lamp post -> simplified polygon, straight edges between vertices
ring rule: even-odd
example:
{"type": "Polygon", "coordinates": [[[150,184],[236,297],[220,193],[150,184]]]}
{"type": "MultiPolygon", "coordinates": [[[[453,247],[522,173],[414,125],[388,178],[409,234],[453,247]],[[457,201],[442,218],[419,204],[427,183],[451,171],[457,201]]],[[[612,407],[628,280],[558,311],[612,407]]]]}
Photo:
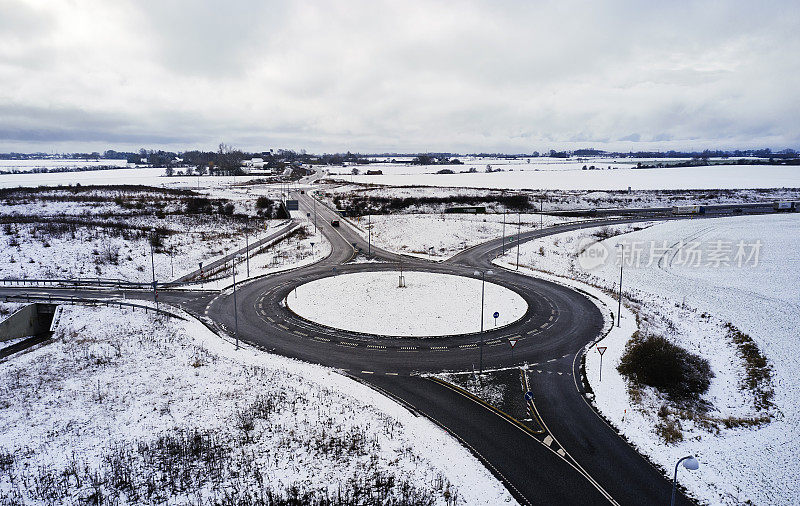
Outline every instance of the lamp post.
{"type": "Polygon", "coordinates": [[[517,245],[517,253],[516,270],[520,269],[519,268],[520,248],[521,221],[521,213],[518,213],[518,224],[517,245]]]}
{"type": "Polygon", "coordinates": [[[483,369],[483,352],[484,334],[483,336],[484,328],[484,318],[485,286],[485,279],[486,275],[493,275],[493,270],[479,271],[477,270],[473,272],[475,276],[480,276],[482,283],[481,297],[480,326],[480,360],[479,364],[480,375],[482,375],[483,369]]]}
{"type": "Polygon", "coordinates": [[[621,254],[620,261],[620,279],[619,284],[618,307],[618,312],[617,327],[620,327],[621,317],[621,302],[622,292],[621,294],[622,286],[623,275],[624,255],[624,245],[619,243],[615,246],[622,248],[620,250],[621,254]]]}
{"type": "Polygon", "coordinates": [[[676,464],[675,467],[673,483],[671,499],[670,505],[674,506],[675,502],[676,489],[677,483],[677,474],[679,466],[682,462],[685,468],[689,470],[697,470],[699,467],[699,463],[694,456],[690,455],[680,459],[676,464]]]}
{"type": "Polygon", "coordinates": [[[248,233],[247,229],[245,229],[246,251],[246,265],[247,275],[248,279],[250,277],[249,260],[249,242],[248,233]]]}
{"type": "Polygon", "coordinates": [[[233,282],[233,290],[234,310],[235,328],[234,330],[235,344],[237,351],[239,347],[238,338],[238,314],[237,307],[236,284],[236,280],[235,273],[236,275],[235,262],[235,256],[232,260],[233,282]]]}
{"type": "Polygon", "coordinates": [[[157,296],[157,285],[155,276],[154,261],[154,243],[156,235],[156,230],[154,227],[150,229],[151,234],[150,239],[152,278],[152,282],[154,302],[156,306],[157,311],[159,307],[157,296]]]}
{"type": "Polygon", "coordinates": [[[312,197],[314,209],[314,232],[316,235],[317,231],[317,219],[316,202],[316,198],[312,197]]]}
{"type": "Polygon", "coordinates": [[[507,212],[505,211],[504,210],[503,217],[502,240],[502,246],[501,255],[505,255],[505,234],[506,216],[507,212]]]}

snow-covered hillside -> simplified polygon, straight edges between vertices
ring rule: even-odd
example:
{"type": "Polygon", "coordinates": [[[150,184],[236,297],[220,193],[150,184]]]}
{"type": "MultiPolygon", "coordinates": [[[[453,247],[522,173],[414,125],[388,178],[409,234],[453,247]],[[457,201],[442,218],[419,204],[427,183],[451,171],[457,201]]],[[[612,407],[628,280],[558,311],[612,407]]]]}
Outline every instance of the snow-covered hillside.
{"type": "Polygon", "coordinates": [[[338,498],[339,503],[391,503],[403,498],[409,503],[441,504],[514,504],[508,492],[465,448],[427,419],[417,417],[371,389],[332,370],[270,355],[247,347],[236,350],[195,320],[184,322],[115,309],[67,307],[53,342],[0,363],[0,502],[33,504],[136,503],[241,503],[273,493],[274,500],[293,498],[298,504],[338,498]]]}

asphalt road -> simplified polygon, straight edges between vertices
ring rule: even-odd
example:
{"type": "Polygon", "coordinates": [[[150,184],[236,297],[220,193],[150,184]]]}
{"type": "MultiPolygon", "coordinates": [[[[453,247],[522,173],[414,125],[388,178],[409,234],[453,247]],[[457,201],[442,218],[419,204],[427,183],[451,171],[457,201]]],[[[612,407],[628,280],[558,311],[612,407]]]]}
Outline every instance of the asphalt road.
{"type": "MultiPolygon", "coordinates": [[[[595,340],[603,329],[603,316],[592,302],[575,290],[493,266],[491,262],[500,252],[501,238],[469,249],[440,264],[398,255],[374,247],[370,248],[378,263],[349,263],[358,248],[367,251],[367,243],[344,223],[339,228],[330,225],[336,213],[317,203],[317,224],[332,244],[332,254],[316,264],[246,282],[237,286],[236,311],[231,293],[163,291],[159,300],[175,304],[241,339],[276,353],[340,369],[390,396],[421,416],[426,416],[464,443],[507,487],[521,504],[668,504],[672,484],[614,432],[585,401],[578,370],[580,353],[586,344],[595,340]],[[432,339],[377,337],[321,327],[294,315],[281,303],[299,285],[320,277],[379,269],[397,270],[401,260],[405,269],[473,276],[474,269],[495,269],[491,281],[516,291],[528,302],[529,312],[520,320],[503,328],[475,334],[432,339]],[[531,365],[526,378],[537,411],[548,431],[535,434],[496,410],[456,390],[421,376],[420,373],[478,369],[482,349],[484,368],[531,365]],[[512,337],[520,338],[513,354],[507,340],[512,337]]],[[[522,241],[584,227],[638,221],[649,218],[628,218],[562,225],[523,233],[522,241]]],[[[313,204],[307,195],[296,194],[303,210],[313,212],[313,204]]],[[[34,289],[0,288],[0,294],[30,292],[34,289]]],[[[76,295],[98,296],[98,291],[69,291],[76,295]]],[[[127,292],[128,297],[148,298],[150,294],[127,292]]],[[[682,494],[677,504],[691,504],[682,494]]],[[[39,293],[55,293],[55,289],[38,289],[39,293]]],[[[120,295],[115,290],[106,290],[108,296],[120,295]]]]}

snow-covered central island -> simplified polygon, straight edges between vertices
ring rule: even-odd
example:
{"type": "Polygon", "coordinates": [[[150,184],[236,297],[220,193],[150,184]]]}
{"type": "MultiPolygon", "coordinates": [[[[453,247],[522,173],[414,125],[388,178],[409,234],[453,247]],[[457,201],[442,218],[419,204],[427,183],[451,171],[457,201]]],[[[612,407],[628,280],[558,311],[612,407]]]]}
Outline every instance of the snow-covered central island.
{"type": "MultiPolygon", "coordinates": [[[[399,287],[399,274],[396,270],[343,274],[316,280],[300,286],[286,297],[287,305],[294,313],[313,322],[339,329],[377,335],[404,337],[432,337],[477,332],[481,330],[481,280],[453,275],[415,271],[404,272],[405,287],[399,287]]],[[[515,292],[486,280],[483,316],[485,330],[511,323],[525,315],[528,306],[524,299],[515,292]],[[496,311],[500,316],[494,318],[496,311]]]]}

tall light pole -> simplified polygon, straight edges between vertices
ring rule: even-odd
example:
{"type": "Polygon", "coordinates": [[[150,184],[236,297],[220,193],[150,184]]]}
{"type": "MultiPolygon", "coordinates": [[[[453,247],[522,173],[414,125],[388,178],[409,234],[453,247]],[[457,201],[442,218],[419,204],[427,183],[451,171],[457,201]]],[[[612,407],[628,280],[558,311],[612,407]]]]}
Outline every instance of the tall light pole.
{"type": "Polygon", "coordinates": [[[480,323],[480,361],[479,365],[480,375],[482,375],[483,369],[483,354],[484,334],[483,336],[484,328],[484,313],[485,291],[485,279],[486,275],[493,275],[493,270],[479,271],[477,270],[473,272],[475,276],[480,276],[482,281],[481,300],[480,323]]]}
{"type": "Polygon", "coordinates": [[[518,224],[517,245],[517,253],[516,270],[520,269],[519,268],[520,248],[521,221],[521,213],[518,213],[518,224]]]}
{"type": "Polygon", "coordinates": [[[312,196],[313,203],[314,209],[314,232],[316,235],[317,231],[317,218],[316,203],[316,199],[312,196]]]}
{"type": "Polygon", "coordinates": [[[621,317],[621,308],[622,286],[623,273],[624,257],[624,245],[618,243],[616,246],[621,248],[620,267],[619,295],[618,296],[618,312],[617,327],[620,327],[621,317]]]}
{"type": "Polygon", "coordinates": [[[248,231],[249,230],[245,229],[246,251],[246,263],[247,275],[248,279],[250,277],[249,260],[249,246],[248,231]]]}
{"type": "Polygon", "coordinates": [[[156,306],[157,311],[159,307],[157,296],[157,285],[155,276],[154,263],[154,244],[156,231],[155,227],[150,229],[151,234],[150,239],[152,278],[152,282],[154,302],[156,306]]]}
{"type": "Polygon", "coordinates": [[[371,258],[371,214],[368,214],[368,258],[371,258]]]}
{"type": "Polygon", "coordinates": [[[671,499],[670,505],[674,506],[675,502],[676,489],[677,481],[677,474],[679,466],[682,462],[685,468],[689,470],[697,470],[699,467],[699,463],[694,456],[690,455],[680,459],[676,464],[675,467],[673,483],[671,499]]]}
{"type": "Polygon", "coordinates": [[[232,260],[233,280],[233,291],[234,309],[235,327],[234,332],[236,349],[238,350],[239,346],[238,337],[238,314],[237,307],[236,284],[236,280],[235,273],[236,275],[235,262],[235,256],[232,260]]]}
{"type": "Polygon", "coordinates": [[[507,211],[504,211],[503,216],[502,240],[502,251],[501,255],[505,255],[505,231],[506,219],[507,211]]]}

